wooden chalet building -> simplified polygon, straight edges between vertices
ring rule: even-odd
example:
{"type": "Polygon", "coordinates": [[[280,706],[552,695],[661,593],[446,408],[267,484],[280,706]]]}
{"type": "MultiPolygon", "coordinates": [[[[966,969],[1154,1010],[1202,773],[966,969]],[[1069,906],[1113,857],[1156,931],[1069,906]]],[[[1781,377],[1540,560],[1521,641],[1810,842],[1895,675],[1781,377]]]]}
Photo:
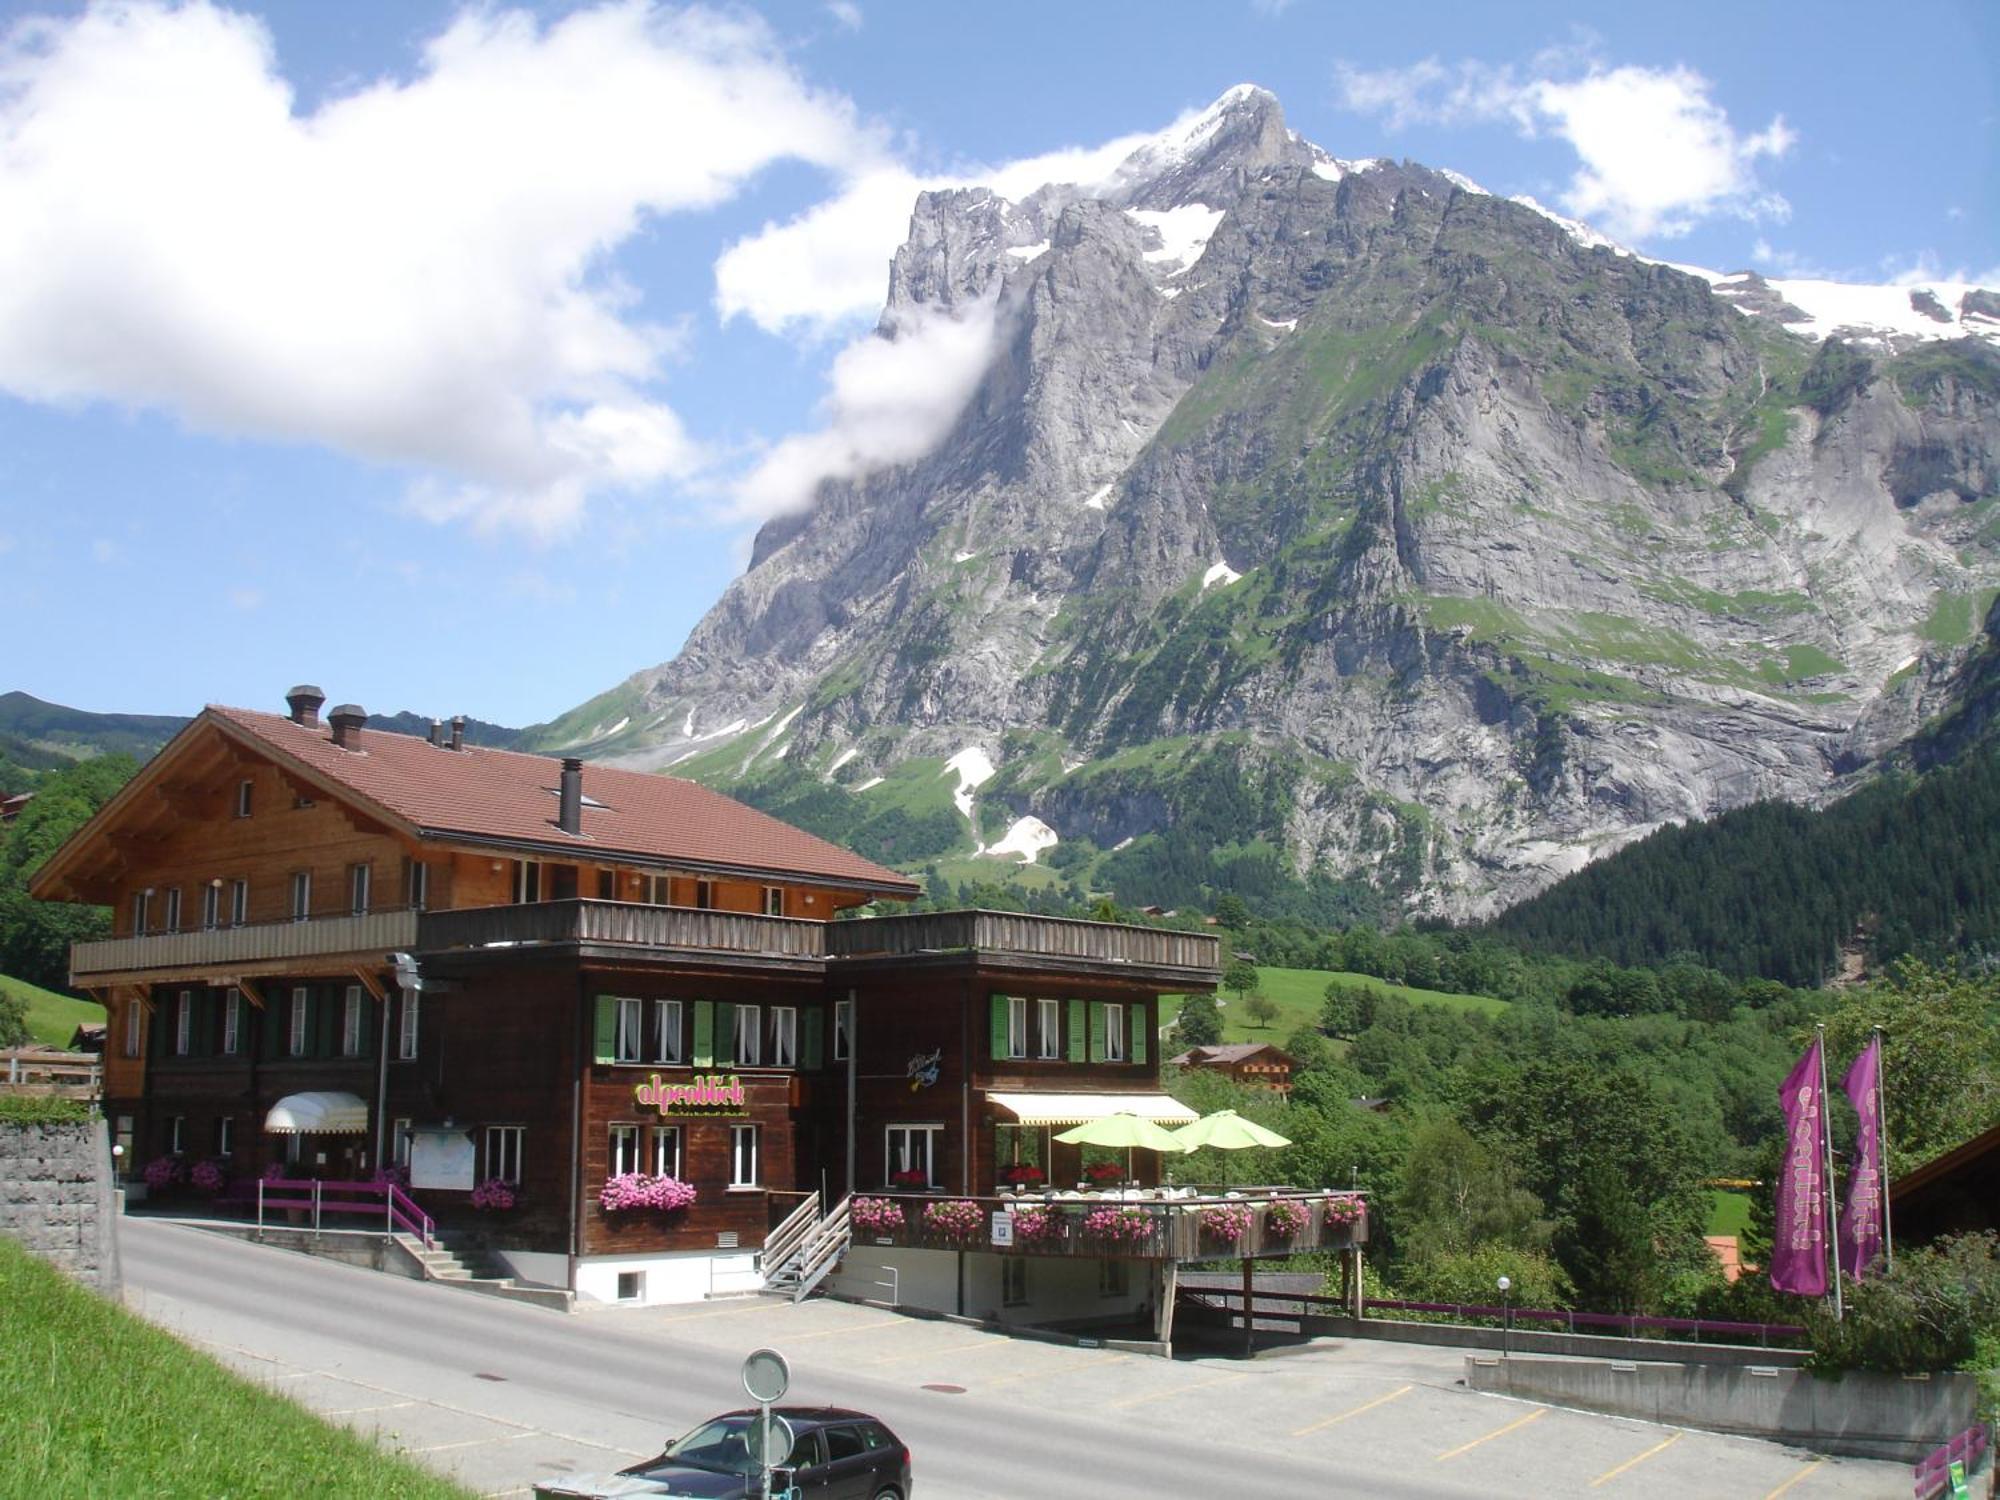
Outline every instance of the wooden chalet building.
{"type": "Polygon", "coordinates": [[[1282,1095],[1289,1095],[1295,1061],[1290,1054],[1273,1044],[1252,1042],[1195,1046],[1171,1058],[1172,1065],[1185,1069],[1194,1068],[1218,1072],[1238,1083],[1268,1088],[1282,1095]]]}
{"type": "MultiPolygon", "coordinates": [[[[761,1285],[784,1267],[805,1287],[832,1272],[846,1246],[846,1202],[857,1190],[991,1196],[1009,1184],[1082,1182],[1086,1156],[1051,1140],[1066,1125],[1125,1109],[1173,1122],[1193,1118],[1158,1087],[1157,997],[1216,984],[1214,936],[980,911],[836,919],[869,901],[917,895],[907,878],[689,781],[467,745],[459,721],[426,737],[381,732],[350,704],[321,719],[322,693],[301,686],[281,714],[209,706],[38,871],[33,895],[109,906],[114,935],[73,948],[72,981],[107,1005],[104,1106],[129,1179],[161,1159],[216,1162],[240,1199],[264,1174],[360,1181],[388,1163],[408,1166],[411,1194],[442,1230],[497,1254],[519,1280],[596,1300],[669,1301],[761,1285]],[[672,1210],[602,1207],[607,1179],[637,1173],[691,1184],[695,1201],[672,1210]],[[509,1185],[512,1207],[475,1207],[492,1182],[509,1185]]],[[[1147,1296],[1081,1270],[1070,1281],[1135,1307],[1147,1296]]],[[[966,1279],[905,1272],[963,1310],[966,1279]]]]}

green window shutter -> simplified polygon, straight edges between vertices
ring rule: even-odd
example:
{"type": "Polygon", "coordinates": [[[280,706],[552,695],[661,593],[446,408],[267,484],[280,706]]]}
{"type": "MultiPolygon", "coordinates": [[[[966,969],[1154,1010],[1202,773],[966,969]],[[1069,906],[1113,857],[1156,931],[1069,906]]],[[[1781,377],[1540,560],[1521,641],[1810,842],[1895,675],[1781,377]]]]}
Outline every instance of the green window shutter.
{"type": "Polygon", "coordinates": [[[1010,1054],[1010,997],[995,993],[990,996],[989,1007],[991,1056],[996,1059],[1007,1059],[1010,1054]]]}
{"type": "Polygon", "coordinates": [[[736,1062],[735,1033],[736,1004],[718,1001],[715,1005],[715,1037],[714,1041],[715,1063],[720,1066],[731,1066],[736,1062]]]}
{"type": "Polygon", "coordinates": [[[595,1000],[594,1033],[594,1056],[597,1063],[608,1063],[614,1061],[616,1045],[616,998],[608,995],[598,995],[595,1000]]]}
{"type": "Polygon", "coordinates": [[[1134,1064],[1145,1064],[1148,1059],[1148,1007],[1143,1003],[1136,1003],[1129,1008],[1131,1039],[1129,1057],[1134,1064]]]}
{"type": "Polygon", "coordinates": [[[802,1045],[803,1067],[808,1070],[818,1070],[822,1065],[824,1012],[817,1007],[805,1011],[803,1018],[804,1033],[802,1045]]]}
{"type": "Polygon", "coordinates": [[[1071,1062],[1084,1062],[1086,1057],[1086,1003],[1081,1000],[1069,1000],[1068,1005],[1067,1030],[1067,1060],[1071,1062]]]}
{"type": "Polygon", "coordinates": [[[1089,1002],[1089,1047],[1088,1060],[1093,1063],[1104,1062],[1106,1049],[1105,1034],[1106,1017],[1104,1004],[1100,1002],[1089,1002]]]}
{"type": "Polygon", "coordinates": [[[714,1004],[708,1001],[695,1001],[693,1007],[694,1020],[693,1029],[692,1062],[695,1067],[711,1067],[714,1062],[714,1004]]]}

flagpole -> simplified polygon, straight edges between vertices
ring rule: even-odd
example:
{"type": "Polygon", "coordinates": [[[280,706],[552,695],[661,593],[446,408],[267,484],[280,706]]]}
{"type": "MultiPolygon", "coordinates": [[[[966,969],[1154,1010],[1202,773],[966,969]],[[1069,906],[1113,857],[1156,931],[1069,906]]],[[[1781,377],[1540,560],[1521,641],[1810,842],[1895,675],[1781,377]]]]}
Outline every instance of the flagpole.
{"type": "Polygon", "coordinates": [[[1820,1079],[1820,1128],[1824,1145],[1824,1157],[1826,1169],[1826,1208],[1833,1267],[1832,1283],[1836,1321],[1843,1320],[1844,1310],[1834,1173],[1834,1164],[1830,1125],[1830,1097],[1827,1079],[1825,1055],[1825,1025],[1821,1023],[1816,1026],[1820,1079]]]}
{"type": "Polygon", "coordinates": [[[1886,1053],[1883,1028],[1878,1025],[1872,1028],[1877,1042],[1877,1063],[1876,1086],[1877,1124],[1882,1180],[1880,1186],[1885,1265],[1885,1273],[1893,1270],[1893,1242],[1889,1188],[1889,1145],[1886,1128],[1885,1095],[1886,1053]]]}

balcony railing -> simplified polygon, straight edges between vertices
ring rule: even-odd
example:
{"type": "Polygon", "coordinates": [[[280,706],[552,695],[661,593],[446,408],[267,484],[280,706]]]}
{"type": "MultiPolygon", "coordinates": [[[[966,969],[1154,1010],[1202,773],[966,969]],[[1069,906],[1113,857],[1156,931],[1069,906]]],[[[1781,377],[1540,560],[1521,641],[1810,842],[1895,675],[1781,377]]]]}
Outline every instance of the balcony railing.
{"type": "Polygon", "coordinates": [[[1218,972],[1221,945],[1215,935],[1119,924],[980,910],[970,910],[882,917],[833,923],[827,927],[828,954],[835,957],[902,956],[936,952],[976,951],[1048,959],[1075,959],[1134,966],[1218,972]]]}
{"type": "Polygon", "coordinates": [[[72,982],[85,985],[100,976],[151,971],[174,972],[363,953],[383,954],[412,946],[418,931],[418,913],[406,910],[391,911],[108,939],[72,945],[71,963],[72,982]]]}
{"type": "Polygon", "coordinates": [[[425,951],[526,944],[591,943],[810,959],[905,957],[939,953],[975,952],[1018,959],[1090,961],[1153,971],[1176,971],[1196,978],[1216,973],[1220,941],[1211,935],[1008,913],[967,911],[822,922],[746,913],[577,899],[429,912],[422,915],[415,941],[425,951]]]}
{"type": "Polygon", "coordinates": [[[816,959],[824,956],[826,923],[735,912],[575,899],[526,904],[429,912],[423,914],[415,939],[423,951],[524,944],[595,943],[816,959]]]}
{"type": "Polygon", "coordinates": [[[855,1193],[849,1206],[854,1245],[976,1251],[1006,1254],[1189,1261],[1238,1259],[1350,1248],[1367,1243],[1368,1223],[1364,1197],[1357,1194],[1257,1189],[1238,1196],[1158,1197],[1149,1192],[1101,1196],[1025,1195],[967,1198],[935,1194],[855,1193]],[[1003,1233],[1012,1243],[994,1243],[995,1213],[1007,1213],[1003,1233]]]}

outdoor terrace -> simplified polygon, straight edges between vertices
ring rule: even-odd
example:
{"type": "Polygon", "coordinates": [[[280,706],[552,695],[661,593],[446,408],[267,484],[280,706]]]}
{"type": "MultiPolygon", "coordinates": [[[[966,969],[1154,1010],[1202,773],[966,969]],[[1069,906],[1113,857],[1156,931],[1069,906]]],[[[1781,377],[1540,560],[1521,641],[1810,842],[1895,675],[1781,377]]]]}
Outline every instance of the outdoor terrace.
{"type": "Polygon", "coordinates": [[[1356,1248],[1368,1240],[1366,1195],[1285,1188],[1187,1188],[1117,1190],[1101,1194],[1033,1192],[972,1197],[932,1193],[855,1193],[849,1204],[850,1229],[855,1245],[990,1252],[1007,1254],[1181,1261],[1234,1260],[1356,1248]],[[1010,1215],[1002,1232],[1012,1243],[995,1241],[996,1213],[1010,1215]]]}

